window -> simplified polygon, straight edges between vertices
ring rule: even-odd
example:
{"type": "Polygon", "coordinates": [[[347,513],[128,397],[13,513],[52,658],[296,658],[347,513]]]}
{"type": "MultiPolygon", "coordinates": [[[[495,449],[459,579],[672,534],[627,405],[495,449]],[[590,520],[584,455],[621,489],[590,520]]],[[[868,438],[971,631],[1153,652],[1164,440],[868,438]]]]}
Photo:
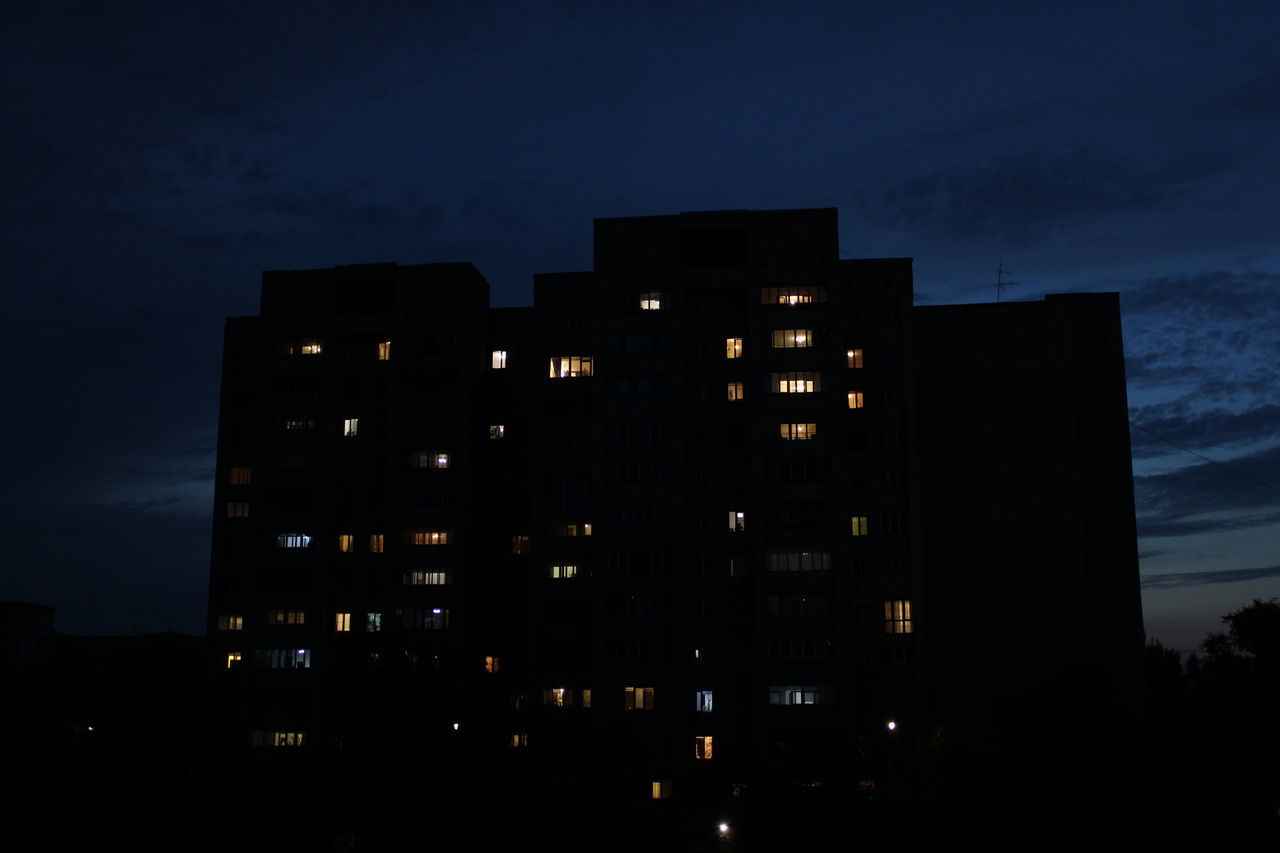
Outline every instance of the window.
{"type": "Polygon", "coordinates": [[[429,529],[425,530],[412,531],[411,535],[410,544],[417,546],[431,546],[448,544],[449,540],[449,531],[442,529],[429,529]]]}
{"type": "Polygon", "coordinates": [[[725,339],[726,353],[726,358],[732,359],[741,358],[743,354],[743,339],[739,337],[730,337],[725,339]]]}
{"type": "Polygon", "coordinates": [[[769,705],[811,705],[826,704],[827,700],[826,688],[819,686],[769,686],[769,705]]]}
{"type": "Polygon", "coordinates": [[[520,555],[529,554],[531,547],[531,540],[529,535],[513,535],[511,542],[511,555],[520,555]]]}
{"type": "Polygon", "coordinates": [[[545,706],[552,707],[570,707],[573,703],[573,689],[560,687],[544,689],[543,694],[543,702],[545,706]]]}
{"type": "Polygon", "coordinates": [[[704,760],[710,760],[713,756],[713,736],[697,736],[695,739],[695,759],[704,760]]]}
{"type": "Polygon", "coordinates": [[[817,302],[825,302],[825,288],[820,286],[792,286],[790,287],[770,287],[762,289],[762,304],[792,306],[817,302]]]}
{"type": "Polygon", "coordinates": [[[355,536],[352,534],[338,534],[338,547],[340,552],[345,553],[353,553],[355,545],[355,536]]]}
{"type": "Polygon", "coordinates": [[[864,393],[861,391],[850,391],[847,395],[847,404],[849,409],[859,409],[864,408],[864,393]]]}
{"type": "Polygon", "coordinates": [[[549,373],[550,378],[589,377],[593,375],[592,356],[563,356],[550,358],[549,373]]]}
{"type": "Polygon", "coordinates": [[[254,652],[254,666],[258,669],[307,669],[311,667],[311,651],[307,649],[259,649],[254,652]]]}
{"type": "Polygon", "coordinates": [[[661,310],[662,294],[659,290],[640,293],[640,306],[641,310],[661,310]]]}
{"type": "Polygon", "coordinates": [[[448,571],[404,571],[402,580],[404,585],[447,585],[449,581],[448,571]]]}
{"type": "Polygon", "coordinates": [[[783,330],[772,330],[772,348],[807,348],[813,346],[813,334],[811,329],[787,329],[783,330]]]}
{"type": "Polygon", "coordinates": [[[243,630],[244,618],[242,615],[220,615],[217,619],[217,630],[222,631],[239,631],[243,630]]]}
{"type": "Polygon", "coordinates": [[[239,502],[228,502],[226,505],[226,513],[228,518],[247,518],[250,514],[250,502],[241,501],[239,502]]]}
{"type": "Polygon", "coordinates": [[[829,554],[825,552],[801,552],[770,552],[767,556],[766,568],[770,572],[790,572],[827,571],[829,567],[829,554]]]}
{"type": "Polygon", "coordinates": [[[312,537],[304,533],[284,533],[278,535],[276,539],[278,547],[291,549],[300,548],[309,548],[312,541],[312,537]]]}
{"type": "Polygon", "coordinates": [[[654,710],[654,687],[624,687],[624,710],[654,710]]]}
{"type": "Polygon", "coordinates": [[[345,633],[351,631],[351,613],[347,612],[339,612],[335,614],[335,631],[345,633]]]}
{"type": "Polygon", "coordinates": [[[322,354],[322,345],[320,341],[315,339],[302,340],[298,352],[304,355],[322,354]]]}
{"type": "Polygon", "coordinates": [[[727,382],[727,397],[729,401],[738,401],[744,399],[744,382],[727,382]]]}
{"type": "Polygon", "coordinates": [[[821,391],[821,373],[809,371],[790,371],[788,372],[775,372],[771,374],[771,388],[778,393],[812,393],[821,391]]]}
{"type": "Polygon", "coordinates": [[[695,692],[695,709],[699,712],[711,712],[713,709],[713,691],[709,690],[703,690],[695,692]]]}
{"type": "Polygon", "coordinates": [[[847,365],[849,368],[860,369],[864,367],[863,356],[863,350],[859,348],[857,349],[851,349],[847,350],[847,365]]]}
{"type": "Polygon", "coordinates": [[[417,469],[445,469],[449,467],[450,457],[448,453],[433,451],[418,451],[410,454],[410,468],[417,469]]]}
{"type": "Polygon", "coordinates": [[[501,424],[489,425],[489,439],[494,440],[498,440],[505,437],[505,426],[501,424]]]}
{"type": "Polygon", "coordinates": [[[852,535],[856,537],[864,536],[868,536],[868,517],[864,515],[852,516],[851,523],[852,535]]]}
{"type": "Polygon", "coordinates": [[[668,780],[656,780],[651,783],[651,799],[657,800],[670,798],[671,794],[671,782],[668,780]]]}
{"type": "Polygon", "coordinates": [[[581,536],[591,536],[593,527],[592,522],[561,522],[554,525],[553,530],[553,535],[574,537],[581,536]]]}
{"type": "Polygon", "coordinates": [[[384,535],[379,533],[369,535],[369,553],[384,553],[384,535]]]}
{"type": "Polygon", "coordinates": [[[227,669],[239,669],[241,663],[244,659],[244,654],[241,652],[227,652],[227,669]]]}
{"type": "Polygon", "coordinates": [[[357,435],[358,431],[358,418],[348,418],[343,420],[343,437],[353,437],[357,435]]]}
{"type": "Polygon", "coordinates": [[[491,369],[505,369],[507,365],[507,351],[503,350],[495,350],[491,352],[491,369]]]}
{"type": "Polygon", "coordinates": [[[497,673],[500,669],[500,657],[491,655],[484,658],[484,671],[488,673],[497,673]]]}
{"type": "Polygon", "coordinates": [[[228,483],[231,485],[249,485],[251,481],[251,468],[246,466],[232,466],[228,472],[228,483]]]}
{"type": "Polygon", "coordinates": [[[805,440],[812,439],[816,434],[816,423],[784,423],[780,425],[780,437],[784,440],[805,440]]]}
{"type": "Polygon", "coordinates": [[[251,742],[254,747],[303,747],[305,733],[301,732],[271,731],[254,730],[251,735],[251,742]]]}
{"type": "Polygon", "coordinates": [[[394,612],[396,626],[401,629],[414,630],[412,629],[443,630],[449,628],[449,610],[442,608],[436,607],[434,608],[397,608],[394,612]]]}
{"type": "Polygon", "coordinates": [[[512,733],[510,745],[514,748],[525,748],[528,744],[528,737],[527,733],[512,733]]]}
{"type": "Polygon", "coordinates": [[[381,341],[376,343],[376,350],[377,360],[384,361],[390,360],[391,350],[391,341],[387,340],[388,341],[381,341]]]}
{"type": "Polygon", "coordinates": [[[265,622],[269,625],[301,625],[305,624],[305,611],[297,610],[273,609],[266,612],[265,622]]]}
{"type": "Polygon", "coordinates": [[[745,532],[745,513],[738,511],[728,511],[728,529],[732,532],[745,532]]]}
{"type": "Polygon", "coordinates": [[[289,431],[298,430],[310,430],[315,428],[315,420],[310,418],[304,419],[296,419],[286,419],[284,423],[284,428],[289,431]]]}
{"type": "Polygon", "coordinates": [[[366,614],[366,632],[380,632],[382,629],[382,612],[370,612],[366,614]]]}
{"type": "Polygon", "coordinates": [[[911,604],[910,600],[888,600],[884,602],[885,622],[885,632],[889,634],[907,634],[912,633],[911,604]]]}
{"type": "Polygon", "coordinates": [[[550,566],[550,578],[555,579],[568,579],[578,577],[578,566],[573,564],[558,564],[550,566]]]}

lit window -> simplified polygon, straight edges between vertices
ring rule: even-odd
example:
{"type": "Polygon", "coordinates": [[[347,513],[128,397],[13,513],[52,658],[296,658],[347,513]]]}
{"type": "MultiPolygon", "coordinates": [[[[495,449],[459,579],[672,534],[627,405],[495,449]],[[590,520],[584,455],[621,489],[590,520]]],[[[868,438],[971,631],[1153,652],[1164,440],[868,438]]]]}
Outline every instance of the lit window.
{"type": "Polygon", "coordinates": [[[312,541],[312,537],[304,533],[285,533],[279,534],[276,538],[278,547],[294,549],[297,548],[308,548],[312,541]]]}
{"type": "Polygon", "coordinates": [[[383,553],[384,549],[384,535],[379,533],[377,534],[370,534],[369,539],[369,553],[383,553]]]}
{"type": "Polygon", "coordinates": [[[668,799],[671,795],[671,782],[666,780],[660,780],[651,782],[651,798],[656,800],[661,799],[668,799]]]}
{"type": "Polygon", "coordinates": [[[403,585],[447,585],[449,582],[448,572],[444,571],[405,571],[403,574],[403,585]]]}
{"type": "Polygon", "coordinates": [[[390,340],[377,342],[376,346],[377,360],[385,361],[390,360],[391,350],[391,341],[390,340]]]}
{"type": "Polygon", "coordinates": [[[816,423],[784,423],[780,425],[780,437],[784,440],[805,440],[812,439],[816,434],[816,423]]]}
{"type": "Polygon", "coordinates": [[[520,732],[511,734],[511,746],[514,748],[523,748],[527,747],[528,741],[528,737],[527,733],[520,732]]]}
{"type": "Polygon", "coordinates": [[[552,707],[567,707],[572,705],[573,701],[573,693],[572,689],[564,688],[551,688],[543,690],[543,701],[545,706],[552,707]]]}
{"type": "Polygon", "coordinates": [[[849,409],[860,409],[864,407],[864,393],[861,391],[850,391],[847,395],[847,403],[849,409]]]}
{"type": "Polygon", "coordinates": [[[703,690],[695,692],[695,707],[697,712],[711,712],[713,709],[713,691],[709,690],[703,690]]]}
{"type": "Polygon", "coordinates": [[[728,529],[732,532],[743,532],[745,529],[745,513],[737,511],[728,511],[728,529]]]}
{"type": "Polygon", "coordinates": [[[234,466],[229,469],[228,474],[228,481],[230,485],[248,485],[251,481],[251,468],[246,466],[234,466]]]}
{"type": "Polygon", "coordinates": [[[775,305],[792,306],[820,302],[825,302],[825,288],[818,286],[794,286],[790,287],[770,287],[762,289],[762,303],[775,305]]]}
{"type": "Polygon", "coordinates": [[[315,425],[314,419],[286,419],[284,423],[284,428],[289,431],[298,430],[309,430],[314,429],[315,425]]]}
{"type": "Polygon", "coordinates": [[[396,608],[394,614],[396,627],[403,629],[414,629],[443,630],[449,628],[449,610],[438,607],[431,607],[427,608],[396,608]]]}
{"type": "Polygon", "coordinates": [[[412,531],[411,535],[410,544],[417,546],[427,546],[444,545],[448,544],[449,538],[449,531],[442,529],[429,529],[425,530],[412,531]]]}
{"type": "Polygon", "coordinates": [[[417,451],[410,455],[410,468],[417,469],[445,469],[449,467],[450,457],[448,453],[433,451],[417,451]]]}
{"type": "Polygon", "coordinates": [[[769,704],[776,705],[811,705],[826,704],[827,700],[826,688],[818,686],[769,686],[769,704]]]}
{"type": "Polygon", "coordinates": [[[250,516],[250,502],[228,502],[226,505],[226,513],[228,518],[245,518],[250,516]]]}
{"type": "Polygon", "coordinates": [[[584,709],[590,709],[592,702],[592,691],[589,687],[581,691],[581,704],[584,709]]]}
{"type": "Polygon", "coordinates": [[[550,577],[553,579],[566,579],[578,577],[578,565],[569,564],[567,565],[552,565],[550,568],[550,577]]]}
{"type": "Polygon", "coordinates": [[[354,551],[355,543],[355,536],[352,534],[340,534],[338,537],[338,543],[339,551],[345,553],[350,553],[354,551]]]}
{"type": "Polygon", "coordinates": [[[809,371],[790,371],[788,372],[776,372],[771,375],[771,388],[778,393],[812,393],[821,391],[821,373],[809,371]]]}
{"type": "Polygon", "coordinates": [[[910,600],[888,600],[884,602],[885,618],[885,632],[891,634],[905,634],[912,633],[911,604],[910,600]]]}
{"type": "Polygon", "coordinates": [[[783,330],[772,330],[772,348],[807,348],[813,346],[813,334],[811,329],[787,329],[783,330]]]}
{"type": "Polygon", "coordinates": [[[554,535],[575,537],[582,536],[591,536],[593,527],[592,522],[560,522],[553,527],[554,535]]]}
{"type": "Polygon", "coordinates": [[[241,615],[220,615],[217,620],[217,630],[224,631],[238,631],[243,630],[244,617],[241,615]]]}
{"type": "Polygon", "coordinates": [[[727,382],[727,397],[729,401],[738,401],[744,399],[744,382],[727,382]]]}
{"type": "Polygon", "coordinates": [[[240,665],[243,659],[243,656],[241,652],[229,652],[226,656],[226,669],[235,669],[240,665]]]}
{"type": "Polygon", "coordinates": [[[374,632],[382,630],[382,613],[365,613],[364,630],[374,632]]]}
{"type": "Polygon", "coordinates": [[[263,731],[255,730],[252,734],[252,746],[257,746],[290,748],[303,746],[305,733],[289,731],[263,731]]]}
{"type": "Polygon", "coordinates": [[[713,736],[697,736],[695,739],[695,758],[702,760],[710,760],[713,756],[713,736]]]}
{"type": "Polygon", "coordinates": [[[847,367],[852,368],[859,369],[863,368],[863,350],[859,348],[857,349],[851,349],[847,350],[847,367]]]}
{"type": "Polygon", "coordinates": [[[662,293],[658,291],[642,292],[640,298],[640,306],[641,310],[661,310],[662,293]]]}
{"type": "Polygon", "coordinates": [[[550,358],[549,371],[550,378],[589,377],[593,375],[593,360],[591,356],[563,356],[550,358]]]}
{"type": "Polygon", "coordinates": [[[858,516],[853,516],[851,520],[852,536],[868,536],[868,517],[864,515],[858,516]]]}
{"type": "Polygon", "coordinates": [[[358,433],[358,418],[348,418],[343,420],[343,437],[355,437],[358,433]]]}
{"type": "Polygon", "coordinates": [[[743,353],[743,339],[739,337],[730,337],[725,339],[726,353],[726,358],[732,359],[741,358],[743,353]]]}
{"type": "Polygon", "coordinates": [[[513,535],[511,543],[511,551],[512,555],[520,555],[529,554],[531,547],[531,540],[529,535],[513,535]]]}
{"type": "Polygon", "coordinates": [[[301,625],[305,624],[305,611],[299,610],[274,609],[266,612],[266,617],[265,622],[269,625],[301,625]]]}
{"type": "Polygon", "coordinates": [[[305,355],[322,353],[322,345],[319,340],[311,339],[302,341],[299,348],[299,353],[305,355]]]}
{"type": "Polygon", "coordinates": [[[492,440],[498,440],[505,437],[505,426],[501,424],[489,425],[489,438],[492,440]]]}
{"type": "Polygon", "coordinates": [[[484,657],[484,668],[486,673],[497,673],[500,669],[500,661],[499,657],[493,655],[484,657]]]}
{"type": "Polygon", "coordinates": [[[335,630],[338,632],[350,632],[351,628],[351,613],[347,612],[340,612],[335,614],[335,630]]]}
{"type": "Polygon", "coordinates": [[[624,687],[624,710],[654,710],[654,687],[624,687]]]}

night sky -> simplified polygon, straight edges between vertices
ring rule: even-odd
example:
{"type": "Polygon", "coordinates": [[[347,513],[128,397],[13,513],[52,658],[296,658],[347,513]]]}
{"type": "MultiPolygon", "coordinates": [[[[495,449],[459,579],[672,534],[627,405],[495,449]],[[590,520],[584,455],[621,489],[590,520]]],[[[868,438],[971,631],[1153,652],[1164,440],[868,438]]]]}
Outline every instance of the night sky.
{"type": "Polygon", "coordinates": [[[1280,593],[1280,292],[1280,11],[1270,3],[703,3],[292,3],[14,3],[0,13],[3,332],[4,559],[0,559],[0,597],[55,605],[58,629],[74,633],[203,632],[223,318],[256,313],[261,271],[383,261],[472,261],[490,281],[496,306],[530,304],[532,273],[590,269],[592,218],[745,208],[838,207],[844,257],[913,256],[919,305],[989,301],[1000,258],[1017,283],[1003,298],[1038,299],[1048,292],[1117,290],[1122,293],[1147,633],[1190,651],[1225,611],[1280,593]]]}

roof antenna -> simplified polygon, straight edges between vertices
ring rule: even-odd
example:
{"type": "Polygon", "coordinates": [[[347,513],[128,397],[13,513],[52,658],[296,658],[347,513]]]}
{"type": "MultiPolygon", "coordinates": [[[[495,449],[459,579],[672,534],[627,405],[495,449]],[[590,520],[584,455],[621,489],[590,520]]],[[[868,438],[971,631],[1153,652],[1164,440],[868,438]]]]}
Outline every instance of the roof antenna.
{"type": "Polygon", "coordinates": [[[991,285],[996,291],[996,303],[1000,302],[1003,289],[1007,287],[1017,285],[1019,282],[1003,280],[1004,275],[1010,272],[1003,268],[1003,255],[1002,255],[998,266],[996,282],[991,285]]]}

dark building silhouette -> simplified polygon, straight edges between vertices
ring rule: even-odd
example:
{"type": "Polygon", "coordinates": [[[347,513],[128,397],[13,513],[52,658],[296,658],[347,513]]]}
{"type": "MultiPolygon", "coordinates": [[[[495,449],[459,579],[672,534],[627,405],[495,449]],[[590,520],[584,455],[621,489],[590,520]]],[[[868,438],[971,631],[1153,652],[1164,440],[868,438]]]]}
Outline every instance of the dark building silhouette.
{"type": "Polygon", "coordinates": [[[835,210],[712,212],[596,221],[593,271],[536,275],[532,308],[489,309],[487,283],[471,264],[367,265],[264,274],[261,314],[227,321],[210,597],[211,676],[228,719],[228,744],[270,763],[300,755],[350,762],[395,754],[431,757],[430,791],[461,790],[467,777],[513,786],[542,803],[573,796],[661,811],[669,802],[745,810],[761,790],[871,797],[913,772],[921,746],[948,729],[986,738],[1028,702],[1069,701],[1072,711],[1133,715],[1143,645],[1118,302],[1113,294],[1050,296],[1043,302],[913,308],[910,259],[840,260],[835,210]]]}

